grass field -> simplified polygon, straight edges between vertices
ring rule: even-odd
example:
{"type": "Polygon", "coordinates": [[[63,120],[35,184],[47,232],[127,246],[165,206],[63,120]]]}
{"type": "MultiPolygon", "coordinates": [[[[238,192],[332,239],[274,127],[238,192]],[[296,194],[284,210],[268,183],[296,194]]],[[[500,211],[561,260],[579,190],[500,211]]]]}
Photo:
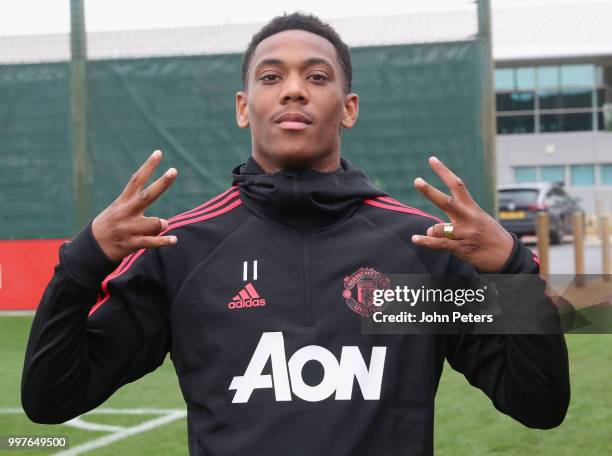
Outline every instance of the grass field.
{"type": "MultiPolygon", "coordinates": [[[[612,455],[612,335],[567,335],[571,364],[572,400],[566,421],[560,427],[549,431],[529,430],[496,411],[484,394],[469,385],[463,377],[446,365],[440,387],[436,408],[435,446],[437,455],[512,455],[527,454],[550,455],[612,455]]],[[[184,416],[185,406],[172,365],[168,361],[156,371],[135,383],[123,388],[101,407],[103,413],[88,414],[81,420],[103,427],[96,430],[82,429],[67,425],[49,426],[32,424],[18,409],[20,405],[19,386],[24,353],[31,317],[0,317],[0,345],[2,352],[0,367],[0,435],[14,434],[37,435],[69,435],[71,448],[94,442],[98,447],[78,454],[97,455],[187,455],[186,420],[184,416]],[[117,436],[123,436],[120,440],[112,441],[117,436]]],[[[51,454],[47,451],[32,452],[24,450],[13,454],[51,454]]]]}

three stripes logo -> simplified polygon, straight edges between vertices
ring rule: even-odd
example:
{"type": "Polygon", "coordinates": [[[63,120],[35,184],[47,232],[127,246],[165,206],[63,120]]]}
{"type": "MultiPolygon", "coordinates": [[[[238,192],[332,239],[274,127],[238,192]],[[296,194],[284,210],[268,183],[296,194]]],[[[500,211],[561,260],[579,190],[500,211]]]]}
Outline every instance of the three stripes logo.
{"type": "Polygon", "coordinates": [[[266,300],[260,296],[251,282],[249,282],[249,269],[251,270],[252,280],[256,281],[258,277],[258,261],[253,259],[251,268],[249,268],[249,261],[243,261],[243,282],[248,282],[228,304],[228,308],[231,310],[244,308],[257,307],[261,307],[266,305],[266,300]]]}
{"type": "Polygon", "coordinates": [[[249,281],[239,292],[228,304],[228,308],[232,310],[236,309],[254,307],[261,307],[266,305],[266,300],[260,296],[251,283],[249,281]]]}

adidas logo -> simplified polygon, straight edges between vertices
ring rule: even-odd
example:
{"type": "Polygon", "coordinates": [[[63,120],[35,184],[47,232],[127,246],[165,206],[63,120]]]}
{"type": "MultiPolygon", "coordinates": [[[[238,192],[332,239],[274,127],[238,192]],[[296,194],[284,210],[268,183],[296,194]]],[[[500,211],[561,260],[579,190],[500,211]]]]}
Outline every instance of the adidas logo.
{"type": "Polygon", "coordinates": [[[259,295],[252,284],[248,283],[244,288],[240,290],[238,294],[228,303],[228,308],[232,310],[235,309],[251,307],[260,307],[266,305],[266,300],[259,295]]]}

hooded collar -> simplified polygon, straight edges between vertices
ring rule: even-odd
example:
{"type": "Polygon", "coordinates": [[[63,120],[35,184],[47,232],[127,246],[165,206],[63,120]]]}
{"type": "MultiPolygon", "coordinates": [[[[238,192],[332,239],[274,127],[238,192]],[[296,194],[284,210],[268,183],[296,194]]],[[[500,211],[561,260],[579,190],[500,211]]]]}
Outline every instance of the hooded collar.
{"type": "Polygon", "coordinates": [[[253,158],[249,157],[246,163],[233,169],[233,185],[238,185],[244,203],[249,209],[261,217],[271,219],[277,223],[296,229],[307,230],[315,230],[327,228],[346,218],[360,206],[364,199],[385,195],[386,194],[372,184],[365,173],[345,159],[341,158],[339,167],[333,172],[322,172],[314,170],[284,170],[266,174],[253,158]]]}

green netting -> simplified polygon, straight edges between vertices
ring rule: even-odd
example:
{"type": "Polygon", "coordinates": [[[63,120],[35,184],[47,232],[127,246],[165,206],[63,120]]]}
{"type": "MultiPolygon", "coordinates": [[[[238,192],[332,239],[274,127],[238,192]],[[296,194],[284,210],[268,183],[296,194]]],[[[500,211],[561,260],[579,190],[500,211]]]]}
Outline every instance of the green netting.
{"type": "MultiPolygon", "coordinates": [[[[87,63],[87,111],[90,218],[99,212],[115,198],[139,164],[156,148],[163,149],[165,157],[161,171],[173,166],[179,170],[179,178],[168,192],[153,205],[151,213],[168,216],[195,206],[229,187],[231,168],[247,159],[250,152],[250,132],[237,128],[235,120],[235,93],[240,87],[240,55],[209,56],[92,61],[87,63]]],[[[462,176],[477,200],[485,200],[492,189],[486,188],[481,120],[482,86],[478,41],[363,48],[353,48],[354,89],[360,96],[360,118],[353,130],[343,132],[343,153],[366,171],[378,185],[406,203],[439,214],[411,185],[417,174],[436,183],[425,159],[433,153],[444,160],[462,176]]],[[[0,66],[0,211],[0,238],[68,237],[76,231],[70,124],[70,95],[69,64],[49,64],[0,66]]]]}
{"type": "Polygon", "coordinates": [[[17,238],[62,237],[68,234],[73,220],[72,195],[72,165],[70,141],[70,129],[68,63],[59,64],[0,66],[0,238],[17,238]]]}
{"type": "Polygon", "coordinates": [[[473,41],[442,44],[429,44],[375,48],[363,48],[353,51],[355,88],[360,97],[360,110],[358,124],[344,136],[343,152],[366,171],[379,186],[401,201],[440,216],[444,214],[413,188],[414,177],[419,176],[447,191],[429,167],[427,158],[434,154],[464,179],[475,199],[487,205],[486,195],[490,192],[485,186],[484,154],[481,121],[482,86],[478,43],[473,41]]]}
{"type": "Polygon", "coordinates": [[[235,119],[235,93],[240,87],[240,55],[225,55],[212,57],[103,61],[89,63],[89,152],[93,165],[93,178],[91,187],[94,203],[93,212],[97,213],[111,201],[140,163],[157,147],[164,152],[164,161],[160,173],[172,165],[179,170],[179,178],[153,207],[156,214],[168,216],[192,207],[230,187],[230,170],[246,159],[250,151],[250,132],[238,128],[235,119]]]}

